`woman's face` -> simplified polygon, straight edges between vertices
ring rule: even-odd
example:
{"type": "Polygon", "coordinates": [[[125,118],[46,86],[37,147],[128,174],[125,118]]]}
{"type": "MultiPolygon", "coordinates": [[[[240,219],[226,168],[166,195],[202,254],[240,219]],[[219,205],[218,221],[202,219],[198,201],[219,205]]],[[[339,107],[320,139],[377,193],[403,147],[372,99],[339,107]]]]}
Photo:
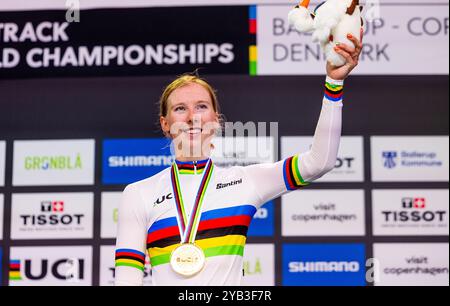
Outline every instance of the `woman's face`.
{"type": "Polygon", "coordinates": [[[208,91],[200,85],[195,83],[190,83],[172,92],[168,99],[167,110],[167,115],[160,118],[161,125],[164,132],[170,134],[176,147],[183,150],[184,156],[189,155],[193,157],[197,157],[206,156],[204,150],[209,149],[211,140],[219,124],[218,115],[214,110],[213,103],[208,91]]]}

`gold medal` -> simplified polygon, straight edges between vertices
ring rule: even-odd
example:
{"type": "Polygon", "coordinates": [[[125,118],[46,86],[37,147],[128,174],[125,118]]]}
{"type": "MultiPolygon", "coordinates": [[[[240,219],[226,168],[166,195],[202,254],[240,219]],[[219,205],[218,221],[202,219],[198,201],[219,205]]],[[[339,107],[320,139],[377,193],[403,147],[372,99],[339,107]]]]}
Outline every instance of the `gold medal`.
{"type": "Polygon", "coordinates": [[[202,206],[206,191],[212,176],[214,166],[210,158],[203,173],[203,176],[189,219],[186,213],[182,194],[178,176],[178,168],[175,162],[173,165],[171,171],[172,186],[174,194],[174,201],[176,205],[177,213],[177,219],[181,240],[181,245],[174,249],[171,254],[170,261],[170,265],[175,272],[185,277],[191,277],[201,272],[206,264],[206,257],[202,249],[194,244],[202,212],[202,206]]]}
{"type": "Polygon", "coordinates": [[[192,243],[185,243],[187,244],[182,244],[173,250],[171,254],[171,259],[170,263],[173,270],[177,273],[183,276],[187,277],[191,277],[201,272],[205,265],[206,260],[205,255],[202,249],[196,245],[192,243]]]}

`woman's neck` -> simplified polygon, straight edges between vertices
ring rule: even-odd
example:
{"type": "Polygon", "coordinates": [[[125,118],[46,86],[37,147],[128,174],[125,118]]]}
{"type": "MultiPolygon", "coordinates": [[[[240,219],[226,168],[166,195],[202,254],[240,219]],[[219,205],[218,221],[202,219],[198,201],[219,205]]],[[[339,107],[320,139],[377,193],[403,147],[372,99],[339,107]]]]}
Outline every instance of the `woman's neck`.
{"type": "Polygon", "coordinates": [[[214,149],[214,145],[210,144],[202,148],[202,150],[196,151],[189,150],[183,151],[182,149],[178,149],[176,145],[175,147],[175,154],[176,160],[183,162],[190,162],[204,160],[209,159],[214,149]]]}
{"type": "Polygon", "coordinates": [[[177,160],[183,162],[187,162],[203,160],[209,159],[209,157],[208,156],[194,157],[177,156],[176,159],[177,160]]]}

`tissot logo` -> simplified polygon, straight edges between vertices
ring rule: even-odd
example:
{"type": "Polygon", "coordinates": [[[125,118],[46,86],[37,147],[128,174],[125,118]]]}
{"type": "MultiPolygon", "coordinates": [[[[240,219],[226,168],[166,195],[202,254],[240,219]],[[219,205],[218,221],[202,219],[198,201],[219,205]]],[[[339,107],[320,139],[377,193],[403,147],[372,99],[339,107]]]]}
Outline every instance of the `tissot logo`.
{"type": "Polygon", "coordinates": [[[421,209],[426,208],[426,203],[425,198],[403,198],[402,200],[402,204],[403,208],[416,208],[421,209]]]}
{"type": "Polygon", "coordinates": [[[225,183],[218,183],[216,186],[217,191],[219,189],[227,188],[227,187],[236,185],[241,184],[242,184],[243,180],[242,177],[241,179],[235,180],[231,182],[225,183]]]}
{"type": "Polygon", "coordinates": [[[31,226],[48,225],[81,225],[82,221],[85,216],[84,214],[60,214],[64,212],[64,201],[41,201],[41,212],[44,214],[24,214],[20,215],[21,220],[24,226],[31,226]]]}
{"type": "Polygon", "coordinates": [[[354,157],[338,157],[336,161],[335,168],[339,169],[342,168],[352,168],[352,165],[355,159],[354,157]]]}
{"type": "Polygon", "coordinates": [[[93,219],[94,193],[21,193],[12,195],[11,230],[11,239],[63,239],[92,238],[93,232],[93,219]]]}
{"type": "Polygon", "coordinates": [[[161,204],[167,200],[173,199],[173,197],[172,193],[168,193],[170,194],[164,195],[155,200],[154,205],[153,203],[153,207],[154,207],[161,204]]]}
{"type": "MultiPolygon", "coordinates": [[[[326,175],[318,179],[317,182],[364,182],[364,140],[362,136],[343,136],[340,142],[339,151],[334,168],[326,175]]],[[[310,150],[314,139],[309,136],[283,136],[281,139],[281,150],[283,159],[296,155],[299,152],[306,152],[310,150]]]]}
{"type": "Polygon", "coordinates": [[[447,211],[443,210],[426,210],[426,199],[422,197],[403,197],[402,200],[401,207],[404,209],[399,211],[391,210],[386,210],[381,212],[384,217],[385,222],[401,223],[410,222],[416,223],[423,222],[427,223],[434,222],[444,222],[447,215],[447,211]]]}
{"type": "Polygon", "coordinates": [[[62,201],[45,201],[41,202],[41,211],[44,212],[63,212],[64,210],[64,202],[62,201]]]}
{"type": "Polygon", "coordinates": [[[449,206],[448,205],[449,191],[444,189],[397,189],[387,189],[385,190],[374,190],[372,193],[373,227],[374,234],[378,236],[415,235],[413,236],[440,235],[448,235],[449,222],[448,217],[449,206]]]}

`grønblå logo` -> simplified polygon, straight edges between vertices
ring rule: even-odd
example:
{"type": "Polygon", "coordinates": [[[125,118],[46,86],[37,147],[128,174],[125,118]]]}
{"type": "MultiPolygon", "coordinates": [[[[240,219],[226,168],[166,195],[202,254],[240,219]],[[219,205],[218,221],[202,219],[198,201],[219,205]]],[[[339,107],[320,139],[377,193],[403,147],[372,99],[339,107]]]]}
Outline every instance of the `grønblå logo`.
{"type": "Polygon", "coordinates": [[[174,160],[170,150],[170,144],[166,138],[156,138],[154,139],[134,139],[112,140],[105,140],[103,143],[103,179],[102,177],[103,184],[128,184],[150,177],[171,166],[174,160]]]}

